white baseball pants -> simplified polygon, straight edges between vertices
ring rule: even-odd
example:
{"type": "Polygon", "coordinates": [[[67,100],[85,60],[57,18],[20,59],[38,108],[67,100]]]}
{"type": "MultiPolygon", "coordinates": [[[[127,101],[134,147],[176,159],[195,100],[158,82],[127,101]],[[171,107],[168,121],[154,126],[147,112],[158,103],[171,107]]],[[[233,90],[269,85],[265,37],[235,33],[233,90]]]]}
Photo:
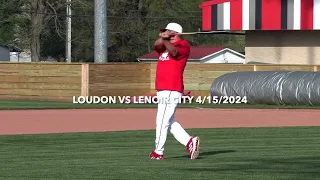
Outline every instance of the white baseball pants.
{"type": "Polygon", "coordinates": [[[158,91],[157,93],[158,101],[159,99],[158,105],[158,109],[156,119],[156,131],[155,148],[155,152],[158,154],[163,155],[164,151],[165,144],[167,137],[168,132],[170,132],[175,138],[175,139],[183,145],[186,146],[191,137],[182,127],[178,122],[174,120],[174,116],[178,102],[177,100],[183,95],[182,93],[175,91],[158,91]],[[168,98],[169,102],[164,102],[163,100],[168,98]]]}

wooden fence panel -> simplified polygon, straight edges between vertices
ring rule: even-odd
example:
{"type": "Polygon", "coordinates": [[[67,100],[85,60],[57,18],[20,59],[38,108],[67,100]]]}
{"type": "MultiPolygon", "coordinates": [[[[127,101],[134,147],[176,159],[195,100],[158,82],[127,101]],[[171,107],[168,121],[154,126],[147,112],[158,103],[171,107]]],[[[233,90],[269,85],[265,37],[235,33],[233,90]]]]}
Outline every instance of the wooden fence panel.
{"type": "MultiPolygon", "coordinates": [[[[117,63],[95,64],[41,63],[0,63],[0,99],[22,99],[41,100],[72,101],[72,96],[133,96],[150,94],[155,92],[156,63],[117,63]]],[[[193,96],[206,96],[210,94],[210,88],[214,80],[221,75],[232,72],[243,71],[277,71],[281,70],[300,71],[320,71],[320,65],[290,65],[232,64],[201,64],[194,63],[187,64],[184,75],[185,91],[191,91],[193,96]]]]}
{"type": "Polygon", "coordinates": [[[45,63],[0,63],[0,99],[15,99],[38,100],[42,100],[67,101],[72,102],[72,97],[81,95],[81,64],[67,64],[45,63]]]}
{"type": "Polygon", "coordinates": [[[256,70],[254,71],[314,71],[314,66],[312,65],[271,65],[267,64],[269,65],[256,65],[254,69],[256,70]]]}
{"type": "Polygon", "coordinates": [[[150,63],[137,64],[139,63],[112,63],[108,64],[89,64],[89,95],[92,96],[135,96],[149,94],[150,92],[150,63]]]}
{"type": "Polygon", "coordinates": [[[215,64],[201,63],[197,64],[191,63],[193,64],[187,64],[185,70],[191,70],[214,71],[253,71],[254,69],[254,65],[242,64],[215,64]]]}

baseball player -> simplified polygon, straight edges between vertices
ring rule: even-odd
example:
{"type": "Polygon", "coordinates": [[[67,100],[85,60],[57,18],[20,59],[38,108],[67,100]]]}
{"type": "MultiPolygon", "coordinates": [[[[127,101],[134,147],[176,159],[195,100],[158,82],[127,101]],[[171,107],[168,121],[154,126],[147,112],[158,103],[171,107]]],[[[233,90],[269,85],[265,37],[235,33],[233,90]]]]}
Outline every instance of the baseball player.
{"type": "Polygon", "coordinates": [[[178,103],[177,99],[182,97],[184,89],[183,74],[190,52],[190,46],[188,42],[180,38],[179,33],[183,32],[182,26],[176,23],[169,23],[166,28],[160,30],[159,39],[154,42],[154,50],[159,53],[159,57],[156,72],[156,76],[155,87],[157,91],[157,96],[159,100],[156,121],[156,127],[155,150],[149,154],[150,159],[162,160],[164,156],[164,152],[165,144],[168,132],[169,132],[174,136],[176,140],[186,147],[191,159],[197,159],[199,155],[199,145],[200,141],[199,137],[191,137],[174,118],[174,116],[178,103]],[[169,101],[161,101],[166,99],[169,101]]]}

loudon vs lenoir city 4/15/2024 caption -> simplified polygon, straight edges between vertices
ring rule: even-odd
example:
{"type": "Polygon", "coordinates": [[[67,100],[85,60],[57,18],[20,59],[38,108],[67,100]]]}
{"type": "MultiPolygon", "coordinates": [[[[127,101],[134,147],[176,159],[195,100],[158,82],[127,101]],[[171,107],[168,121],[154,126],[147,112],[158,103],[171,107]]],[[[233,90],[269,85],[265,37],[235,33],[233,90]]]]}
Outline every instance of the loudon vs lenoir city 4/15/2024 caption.
{"type": "Polygon", "coordinates": [[[171,103],[175,103],[184,104],[188,103],[188,104],[192,103],[207,104],[240,104],[247,103],[247,97],[245,96],[196,96],[198,97],[190,96],[182,96],[179,98],[172,99],[166,98],[160,98],[156,96],[73,96],[73,103],[76,104],[118,104],[116,103],[123,104],[148,104],[171,103]]]}

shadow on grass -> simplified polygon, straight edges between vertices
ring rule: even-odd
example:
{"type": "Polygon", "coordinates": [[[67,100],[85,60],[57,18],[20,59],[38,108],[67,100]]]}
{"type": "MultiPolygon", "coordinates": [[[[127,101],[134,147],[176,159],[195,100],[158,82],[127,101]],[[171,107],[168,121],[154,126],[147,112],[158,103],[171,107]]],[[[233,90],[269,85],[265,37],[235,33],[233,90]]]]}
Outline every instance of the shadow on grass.
{"type": "MultiPolygon", "coordinates": [[[[232,153],[237,151],[233,150],[223,150],[221,151],[213,151],[201,152],[201,150],[198,158],[199,159],[203,159],[209,156],[218,155],[216,154],[232,153]]],[[[190,158],[190,156],[188,155],[183,155],[185,156],[180,156],[170,157],[170,159],[183,158],[190,158]]]]}

